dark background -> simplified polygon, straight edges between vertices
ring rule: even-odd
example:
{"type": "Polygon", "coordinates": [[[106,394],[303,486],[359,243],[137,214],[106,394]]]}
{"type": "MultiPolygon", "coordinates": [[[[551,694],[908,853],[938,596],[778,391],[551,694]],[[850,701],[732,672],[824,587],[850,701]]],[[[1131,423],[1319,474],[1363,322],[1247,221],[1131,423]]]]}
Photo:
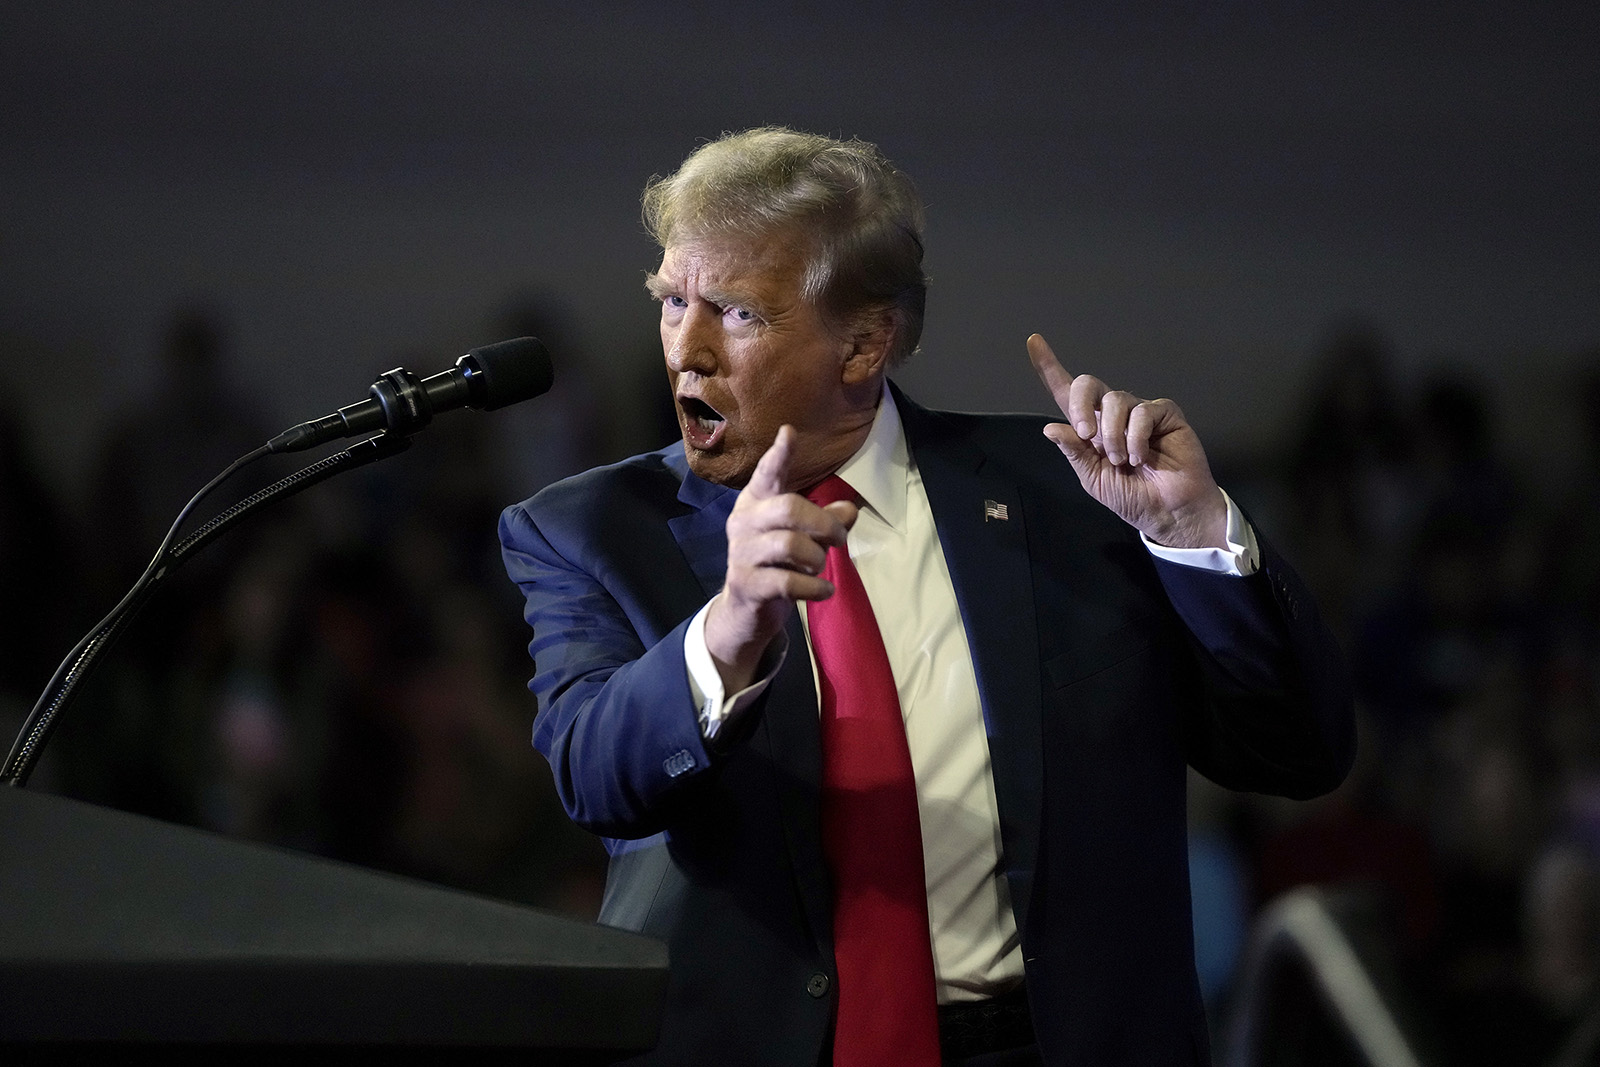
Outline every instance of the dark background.
{"type": "Polygon", "coordinates": [[[669,440],[653,308],[640,284],[657,255],[637,219],[640,187],[720,131],[770,123],[874,140],[915,178],[928,204],[930,307],[922,351],[900,378],[923,403],[977,409],[1040,409],[1047,400],[1024,360],[1023,338],[1042,331],[1071,368],[1184,404],[1227,486],[1301,563],[1350,653],[1362,696],[1365,762],[1350,786],[1323,804],[1290,808],[1196,790],[1194,835],[1203,978],[1217,1018],[1226,1015],[1241,923],[1276,891],[1303,882],[1376,885],[1422,1017],[1459,1062],[1538,1062],[1588,1002],[1600,937],[1600,518],[1600,15],[1595,4],[1378,3],[582,5],[499,2],[66,3],[0,13],[0,720],[18,722],[62,652],[121,594],[188,493],[269,433],[353,401],[389,366],[431,373],[474,345],[535,331],[555,353],[558,387],[550,396],[492,416],[454,415],[385,467],[316,490],[209,552],[155,603],[74,709],[35,780],[39,787],[590,916],[599,886],[595,846],[565,826],[528,738],[525,637],[492,540],[496,512],[555,476],[669,440]]]}
{"type": "MultiPolygon", "coordinates": [[[[1549,381],[1600,335],[1600,215],[1596,13],[1593,5],[1212,3],[1091,5],[796,3],[732,9],[718,5],[475,3],[66,3],[12,6],[0,20],[0,303],[5,378],[70,485],[102,414],[149,388],[162,317],[175,303],[214,300],[232,330],[226,368],[280,424],[347,402],[404,351],[425,370],[495,335],[493,315],[514,294],[543,291],[570,311],[574,344],[608,387],[633,383],[653,331],[638,281],[655,254],[637,220],[641,184],[720,131],[770,122],[875,140],[918,181],[929,204],[928,268],[935,281],[924,358],[904,376],[929,402],[981,408],[1038,407],[1021,340],[1040,329],[1076,368],[1182,401],[1218,445],[1259,444],[1292,420],[1306,365],[1334,315],[1361,314],[1386,329],[1405,373],[1449,360],[1492,382],[1508,429],[1564,416],[1549,381]]],[[[1543,462],[1562,449],[1527,437],[1543,462]]]]}

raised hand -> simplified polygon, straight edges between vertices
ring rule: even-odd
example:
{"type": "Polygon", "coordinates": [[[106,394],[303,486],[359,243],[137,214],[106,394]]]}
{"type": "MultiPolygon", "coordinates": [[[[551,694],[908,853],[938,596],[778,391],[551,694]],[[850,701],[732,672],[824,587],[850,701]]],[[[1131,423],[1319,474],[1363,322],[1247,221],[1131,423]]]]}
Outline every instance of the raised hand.
{"type": "Polygon", "coordinates": [[[1179,407],[1168,398],[1149,401],[1113,389],[1089,374],[1074,376],[1064,369],[1043,337],[1035,333],[1026,340],[1030,359],[1067,421],[1049,424],[1043,432],[1066,455],[1086,492],[1158,544],[1174,548],[1226,547],[1227,504],[1210,471],[1201,443],[1179,407]]]}
{"type": "Polygon", "coordinates": [[[783,425],[738,497],[727,522],[728,562],[724,586],[709,608],[705,623],[705,641],[729,692],[748,686],[767,647],[783,628],[795,601],[826,599],[835,591],[831,583],[817,576],[823,568],[828,546],[842,546],[859,510],[853,503],[841,502],[821,508],[797,493],[786,490],[795,438],[794,428],[783,425]]]}

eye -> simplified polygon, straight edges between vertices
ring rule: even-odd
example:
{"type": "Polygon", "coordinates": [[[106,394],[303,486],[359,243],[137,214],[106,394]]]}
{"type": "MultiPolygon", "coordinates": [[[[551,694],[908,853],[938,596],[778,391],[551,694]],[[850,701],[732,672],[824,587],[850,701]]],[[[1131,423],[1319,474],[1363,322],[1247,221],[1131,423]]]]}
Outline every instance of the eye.
{"type": "Polygon", "coordinates": [[[737,323],[742,324],[754,323],[759,321],[759,316],[753,312],[741,307],[730,305],[724,309],[724,315],[730,318],[737,323]]]}
{"type": "Polygon", "coordinates": [[[662,297],[661,300],[663,306],[672,308],[677,310],[681,310],[687,306],[686,301],[681,296],[668,294],[662,297]]]}

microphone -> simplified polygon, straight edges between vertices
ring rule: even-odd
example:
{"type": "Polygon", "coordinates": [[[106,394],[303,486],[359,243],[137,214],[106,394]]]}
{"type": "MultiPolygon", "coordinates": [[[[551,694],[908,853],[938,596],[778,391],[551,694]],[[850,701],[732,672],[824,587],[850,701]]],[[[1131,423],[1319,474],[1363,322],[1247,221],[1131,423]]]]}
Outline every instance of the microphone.
{"type": "Polygon", "coordinates": [[[266,447],[273,453],[299,451],[332,440],[382,429],[405,437],[427,426],[434,414],[465,407],[490,411],[548,392],[554,380],[549,353],[535,337],[522,337],[475,348],[457,360],[454,368],[423,379],[400,367],[382,374],[369,390],[370,398],[339,409],[335,413],[299,424],[269,440],[266,447]]]}

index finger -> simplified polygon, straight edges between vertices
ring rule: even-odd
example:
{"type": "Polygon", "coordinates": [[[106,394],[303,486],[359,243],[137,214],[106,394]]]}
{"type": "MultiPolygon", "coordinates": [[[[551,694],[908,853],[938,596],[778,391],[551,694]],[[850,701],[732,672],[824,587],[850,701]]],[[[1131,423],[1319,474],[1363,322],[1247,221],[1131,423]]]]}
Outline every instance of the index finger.
{"type": "Polygon", "coordinates": [[[761,457],[746,486],[745,492],[757,500],[782,495],[793,445],[794,433],[792,426],[785,424],[779,428],[773,443],[761,457]]]}
{"type": "Polygon", "coordinates": [[[1096,410],[1105,388],[1099,380],[1087,375],[1074,376],[1063,367],[1042,335],[1035,333],[1027,339],[1028,354],[1038,375],[1050,391],[1057,406],[1081,438],[1086,441],[1092,439],[1097,431],[1096,410]]]}
{"type": "Polygon", "coordinates": [[[1042,335],[1035,333],[1029,336],[1026,343],[1028,354],[1036,372],[1050,392],[1061,410],[1066,411],[1073,376],[1065,370],[1042,335]]]}

